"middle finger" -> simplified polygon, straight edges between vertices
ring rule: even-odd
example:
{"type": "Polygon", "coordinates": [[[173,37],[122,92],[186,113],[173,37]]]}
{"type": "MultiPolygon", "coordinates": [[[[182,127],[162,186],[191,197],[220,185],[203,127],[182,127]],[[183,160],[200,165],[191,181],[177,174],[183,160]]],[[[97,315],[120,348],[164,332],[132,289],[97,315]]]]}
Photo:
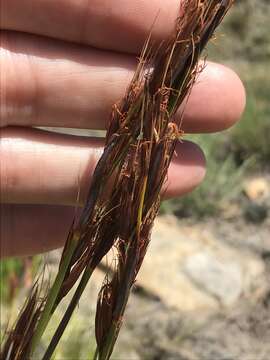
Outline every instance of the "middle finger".
{"type": "MultiPolygon", "coordinates": [[[[122,98],[133,75],[137,60],[132,56],[94,49],[45,38],[11,32],[2,32],[1,51],[1,109],[1,125],[73,127],[78,128],[104,129],[109,118],[112,105],[122,98]]],[[[217,64],[208,63],[193,90],[185,112],[184,130],[188,132],[207,132],[221,130],[228,127],[238,119],[243,109],[244,101],[244,93],[242,85],[238,77],[229,69],[217,64]]]]}

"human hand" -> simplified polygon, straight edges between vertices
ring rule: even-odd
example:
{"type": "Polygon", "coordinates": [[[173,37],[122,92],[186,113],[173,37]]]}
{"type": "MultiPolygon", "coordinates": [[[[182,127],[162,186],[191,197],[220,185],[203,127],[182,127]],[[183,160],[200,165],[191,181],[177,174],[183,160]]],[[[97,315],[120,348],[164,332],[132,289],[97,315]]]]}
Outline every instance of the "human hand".
{"type": "MultiPolygon", "coordinates": [[[[173,29],[180,0],[170,0],[170,4],[161,0],[106,0],[79,1],[75,0],[1,0],[1,170],[0,174],[1,192],[1,256],[27,255],[49,250],[62,245],[66,238],[78,200],[82,204],[89,186],[89,174],[93,173],[96,163],[102,152],[103,139],[78,137],[37,130],[32,127],[48,127],[104,129],[109,116],[112,104],[121,99],[136,67],[136,58],[160,9],[153,31],[153,36],[158,42],[166,38],[173,29]]],[[[183,126],[186,133],[203,133],[219,131],[227,128],[240,118],[245,104],[245,92],[239,79],[229,68],[209,62],[193,89],[186,108],[183,126]]],[[[194,189],[202,180],[205,174],[205,160],[201,150],[194,144],[186,141],[178,145],[175,157],[170,167],[165,197],[179,196],[194,189]]]]}

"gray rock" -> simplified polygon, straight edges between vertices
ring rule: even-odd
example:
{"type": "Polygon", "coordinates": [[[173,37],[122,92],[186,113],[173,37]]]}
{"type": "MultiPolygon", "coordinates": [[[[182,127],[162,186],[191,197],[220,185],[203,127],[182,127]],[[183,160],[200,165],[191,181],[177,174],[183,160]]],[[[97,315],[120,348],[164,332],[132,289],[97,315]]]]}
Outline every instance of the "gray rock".
{"type": "Polygon", "coordinates": [[[258,289],[265,286],[264,272],[265,268],[262,259],[249,251],[237,249],[224,243],[210,231],[206,229],[204,224],[188,225],[180,224],[173,219],[168,217],[158,219],[155,225],[151,244],[148,251],[138,278],[138,284],[159,298],[167,306],[176,308],[182,311],[215,311],[222,306],[231,306],[242,296],[255,298],[258,289]]]}
{"type": "Polygon", "coordinates": [[[243,288],[243,280],[242,271],[240,265],[232,261],[222,261],[211,254],[206,252],[201,252],[189,257],[184,265],[184,271],[196,285],[218,299],[223,305],[228,306],[232,305],[241,295],[243,288]]]}

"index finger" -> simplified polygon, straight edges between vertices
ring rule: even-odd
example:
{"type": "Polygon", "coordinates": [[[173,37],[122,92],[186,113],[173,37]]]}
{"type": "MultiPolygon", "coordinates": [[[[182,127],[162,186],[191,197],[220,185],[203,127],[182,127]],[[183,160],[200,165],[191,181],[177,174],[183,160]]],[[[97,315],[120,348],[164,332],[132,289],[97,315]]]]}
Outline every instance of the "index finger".
{"type": "Polygon", "coordinates": [[[88,44],[95,47],[133,53],[137,53],[141,51],[142,46],[154,22],[153,33],[153,38],[159,41],[168,37],[174,26],[175,20],[179,12],[180,0],[168,0],[170,1],[159,0],[84,0],[1,0],[1,8],[0,17],[1,29],[11,30],[25,32],[52,37],[64,40],[88,44]]]}

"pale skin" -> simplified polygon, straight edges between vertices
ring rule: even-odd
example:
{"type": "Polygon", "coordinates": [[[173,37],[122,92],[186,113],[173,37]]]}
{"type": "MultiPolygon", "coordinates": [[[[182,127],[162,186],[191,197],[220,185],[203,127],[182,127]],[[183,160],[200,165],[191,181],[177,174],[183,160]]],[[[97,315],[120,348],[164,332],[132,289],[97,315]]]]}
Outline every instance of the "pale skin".
{"type": "MultiPolygon", "coordinates": [[[[180,0],[57,0],[1,0],[1,74],[0,78],[1,100],[1,161],[0,165],[1,203],[1,256],[29,255],[50,250],[62,246],[74,214],[74,208],[78,202],[78,189],[80,189],[79,203],[83,204],[95,165],[102,152],[103,140],[96,138],[86,138],[60,134],[54,134],[32,128],[39,126],[105,129],[112,105],[122,98],[134,71],[139,52],[154,21],[153,36],[158,42],[166,38],[172,31],[180,0]]],[[[238,76],[231,70],[221,65],[208,62],[192,92],[186,108],[183,125],[186,133],[207,133],[221,131],[230,127],[240,118],[245,106],[245,90],[238,76]]],[[[177,197],[193,190],[205,177],[205,158],[199,147],[191,142],[185,141],[177,146],[176,154],[170,168],[164,197],[177,197]]]]}

